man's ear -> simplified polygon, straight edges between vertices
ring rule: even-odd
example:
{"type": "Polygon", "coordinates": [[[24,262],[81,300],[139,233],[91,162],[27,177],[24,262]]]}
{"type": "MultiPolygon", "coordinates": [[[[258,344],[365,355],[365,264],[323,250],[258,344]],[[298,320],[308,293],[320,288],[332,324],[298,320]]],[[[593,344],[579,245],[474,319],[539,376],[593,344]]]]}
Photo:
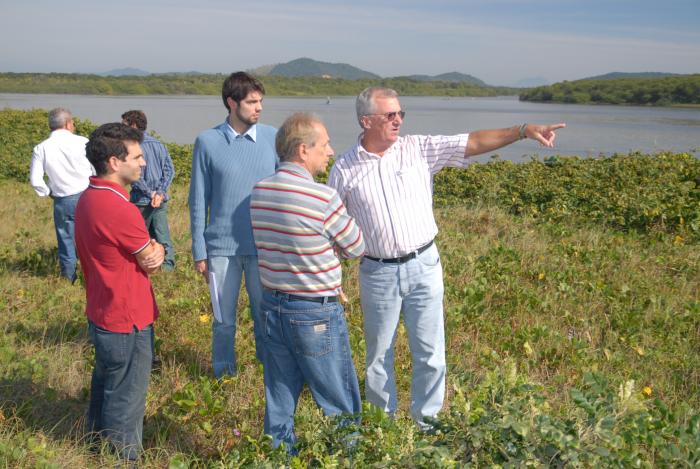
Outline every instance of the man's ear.
{"type": "Polygon", "coordinates": [[[306,162],[308,153],[308,149],[306,144],[301,142],[297,148],[297,153],[298,157],[301,161],[306,162]]]}
{"type": "Polygon", "coordinates": [[[233,111],[238,108],[238,103],[230,97],[227,97],[226,100],[229,107],[230,111],[233,111]]]}
{"type": "Polygon", "coordinates": [[[107,166],[111,171],[112,172],[117,172],[119,168],[119,161],[121,161],[118,157],[113,155],[108,158],[107,162],[107,166]]]}
{"type": "Polygon", "coordinates": [[[365,130],[369,129],[371,126],[371,121],[368,116],[361,116],[360,119],[360,123],[361,127],[365,130]]]}

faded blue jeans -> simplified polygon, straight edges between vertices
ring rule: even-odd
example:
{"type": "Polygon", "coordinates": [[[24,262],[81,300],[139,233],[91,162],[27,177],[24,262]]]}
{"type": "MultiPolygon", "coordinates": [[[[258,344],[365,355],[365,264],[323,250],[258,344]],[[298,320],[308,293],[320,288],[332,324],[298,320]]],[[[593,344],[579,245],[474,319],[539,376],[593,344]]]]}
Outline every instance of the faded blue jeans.
{"type": "Polygon", "coordinates": [[[212,324],[212,364],[215,377],[237,374],[235,347],[235,341],[237,318],[237,308],[242,279],[245,272],[245,283],[250,302],[251,317],[253,321],[256,346],[256,354],[259,360],[264,363],[261,355],[262,351],[259,344],[260,304],[262,296],[262,287],[260,281],[257,256],[235,256],[225,257],[208,258],[208,270],[215,275],[219,295],[218,299],[222,316],[222,322],[214,320],[212,324]]]}
{"type": "Polygon", "coordinates": [[[166,253],[165,259],[161,267],[162,271],[173,271],[175,264],[175,254],[168,223],[167,216],[167,201],[163,201],[159,207],[155,208],[150,205],[136,205],[144,218],[146,227],[151,237],[164,246],[166,253]]]}
{"type": "Polygon", "coordinates": [[[329,416],[345,414],[356,415],[361,411],[361,401],[357,377],[352,358],[347,328],[342,305],[335,302],[326,304],[300,300],[290,300],[283,294],[274,294],[267,289],[263,296],[262,308],[264,319],[264,346],[266,350],[264,372],[266,405],[264,432],[272,436],[275,448],[284,442],[288,451],[293,452],[296,439],[294,432],[294,416],[298,399],[305,383],[309,386],[312,396],[325,415],[329,416]]]}
{"type": "Polygon", "coordinates": [[[53,209],[54,223],[58,246],[58,253],[61,275],[74,282],[76,275],[77,258],[74,237],[74,215],[76,206],[82,192],[76,194],[64,197],[53,197],[54,208],[53,209]]]}
{"type": "Polygon", "coordinates": [[[394,366],[394,348],[399,320],[402,311],[412,357],[411,415],[422,429],[427,429],[431,426],[423,421],[425,417],[435,417],[442,407],[445,393],[445,375],[446,371],[443,305],[443,280],[441,264],[437,247],[433,245],[415,258],[402,264],[381,263],[364,257],[360,265],[360,283],[366,345],[366,399],[386,412],[393,414],[397,408],[397,396],[394,366]]]}
{"type": "Polygon", "coordinates": [[[137,460],[142,445],[143,421],[147,389],[149,384],[152,358],[152,326],[148,326],[139,331],[135,329],[130,333],[116,333],[107,331],[89,322],[89,334],[95,350],[95,362],[92,378],[87,423],[88,431],[97,433],[112,444],[120,458],[127,460],[137,460]]]}

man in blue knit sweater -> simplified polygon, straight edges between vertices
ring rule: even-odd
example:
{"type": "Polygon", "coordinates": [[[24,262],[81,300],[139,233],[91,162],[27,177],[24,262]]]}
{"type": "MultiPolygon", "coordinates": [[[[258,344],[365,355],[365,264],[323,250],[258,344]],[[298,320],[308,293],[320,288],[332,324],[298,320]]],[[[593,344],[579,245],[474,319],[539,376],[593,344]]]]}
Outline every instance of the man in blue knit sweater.
{"type": "Polygon", "coordinates": [[[250,197],[252,189],[259,180],[274,174],[277,163],[275,144],[276,128],[258,123],[262,109],[264,87],[258,80],[244,72],[238,72],[230,75],[223,83],[222,98],[229,115],[225,122],[200,134],[194,144],[189,202],[192,242],[192,252],[196,270],[201,273],[210,284],[214,314],[212,337],[212,364],[215,376],[236,375],[235,340],[237,302],[244,273],[255,331],[257,356],[263,362],[261,343],[258,339],[260,322],[259,318],[262,293],[250,216],[250,197]]]}

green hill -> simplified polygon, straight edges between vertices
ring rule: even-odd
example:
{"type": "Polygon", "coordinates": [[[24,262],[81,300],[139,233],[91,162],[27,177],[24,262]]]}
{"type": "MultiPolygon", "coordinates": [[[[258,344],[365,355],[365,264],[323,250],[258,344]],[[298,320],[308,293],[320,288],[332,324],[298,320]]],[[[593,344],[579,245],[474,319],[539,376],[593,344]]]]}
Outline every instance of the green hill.
{"type": "Polygon", "coordinates": [[[479,86],[490,86],[481,80],[471,75],[458,72],[450,72],[432,76],[430,75],[412,75],[401,77],[395,77],[398,78],[405,78],[418,81],[434,81],[457,82],[461,82],[468,83],[479,86]]]}
{"type": "Polygon", "coordinates": [[[547,86],[536,87],[522,92],[519,96],[522,101],[582,104],[619,104],[664,106],[673,105],[700,105],[700,74],[693,75],[682,75],[653,78],[621,78],[591,79],[572,81],[566,81],[547,86]]]}
{"type": "Polygon", "coordinates": [[[606,74],[590,77],[585,78],[582,80],[611,80],[623,78],[662,78],[672,76],[680,76],[680,74],[669,73],[663,72],[611,72],[606,74]]]}
{"type": "Polygon", "coordinates": [[[345,63],[331,63],[318,61],[308,58],[299,58],[283,64],[276,64],[270,71],[268,75],[275,76],[295,77],[312,76],[316,76],[332,78],[338,78],[350,80],[365,79],[380,79],[379,75],[374,74],[345,63]]]}

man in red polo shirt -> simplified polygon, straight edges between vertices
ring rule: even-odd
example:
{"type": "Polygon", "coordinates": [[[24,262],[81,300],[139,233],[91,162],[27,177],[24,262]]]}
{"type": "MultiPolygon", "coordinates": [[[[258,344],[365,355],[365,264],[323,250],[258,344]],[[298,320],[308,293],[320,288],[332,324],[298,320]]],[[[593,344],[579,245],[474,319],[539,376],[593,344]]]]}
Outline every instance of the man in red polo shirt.
{"type": "Polygon", "coordinates": [[[164,260],[164,248],[150,238],[139,210],[130,201],[126,186],[138,180],[145,163],[140,144],[143,138],[143,132],[120,123],[104,124],[93,132],[86,146],[86,156],[94,167],[97,175],[90,178],[90,183],[77,204],[75,215],[75,231],[76,245],[85,279],[87,303],[86,308],[90,337],[95,349],[95,364],[92,376],[90,402],[88,413],[88,429],[111,443],[121,458],[133,461],[137,459],[141,445],[146,393],[150,377],[152,356],[152,324],[159,313],[148,275],[158,269],[164,260]]]}

